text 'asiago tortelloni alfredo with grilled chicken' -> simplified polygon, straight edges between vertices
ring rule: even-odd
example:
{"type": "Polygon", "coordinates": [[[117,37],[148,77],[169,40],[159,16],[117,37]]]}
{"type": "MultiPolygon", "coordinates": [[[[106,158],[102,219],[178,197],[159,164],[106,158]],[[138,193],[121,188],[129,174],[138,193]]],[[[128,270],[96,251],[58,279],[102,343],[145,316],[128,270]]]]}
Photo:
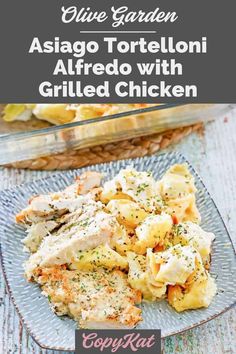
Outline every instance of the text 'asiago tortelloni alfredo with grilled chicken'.
{"type": "Polygon", "coordinates": [[[25,226],[27,235],[23,241],[25,250],[31,254],[24,265],[26,280],[36,282],[41,286],[43,294],[48,297],[51,308],[59,315],[68,315],[78,322],[79,326],[85,328],[131,328],[137,325],[142,319],[141,309],[136,305],[144,301],[157,301],[164,298],[177,312],[209,306],[216,292],[216,285],[209,272],[211,247],[215,237],[213,233],[205,231],[199,226],[201,219],[196,203],[194,179],[184,164],[171,166],[160,180],[156,181],[150,172],[139,172],[132,168],[123,169],[112,179],[101,185],[102,175],[94,171],[86,172],[76,178],[75,182],[64,190],[48,194],[35,196],[31,198],[27,207],[16,216],[16,222],[25,226]]]}

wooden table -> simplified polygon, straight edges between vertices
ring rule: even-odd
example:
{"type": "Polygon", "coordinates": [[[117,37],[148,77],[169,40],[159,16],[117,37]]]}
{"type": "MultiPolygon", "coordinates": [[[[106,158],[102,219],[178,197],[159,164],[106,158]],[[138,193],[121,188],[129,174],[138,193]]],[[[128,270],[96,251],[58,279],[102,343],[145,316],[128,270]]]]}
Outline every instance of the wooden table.
{"type": "MultiPolygon", "coordinates": [[[[235,212],[236,204],[236,108],[226,117],[221,117],[217,121],[207,124],[204,136],[192,135],[176,146],[171,148],[182,152],[189,160],[200,174],[213,197],[225,221],[236,248],[236,216],[235,212]]],[[[167,354],[179,353],[188,354],[209,354],[213,353],[218,354],[231,354],[236,353],[236,308],[198,328],[188,331],[182,335],[178,335],[168,338],[163,341],[163,351],[167,354]]],[[[12,353],[21,354],[40,354],[55,354],[59,352],[44,351],[39,348],[30,337],[22,326],[7,294],[2,277],[1,276],[0,283],[0,354],[8,354],[12,353]]],[[[48,175],[51,172],[33,172],[21,170],[16,170],[0,169],[0,190],[17,184],[48,175]]]]}

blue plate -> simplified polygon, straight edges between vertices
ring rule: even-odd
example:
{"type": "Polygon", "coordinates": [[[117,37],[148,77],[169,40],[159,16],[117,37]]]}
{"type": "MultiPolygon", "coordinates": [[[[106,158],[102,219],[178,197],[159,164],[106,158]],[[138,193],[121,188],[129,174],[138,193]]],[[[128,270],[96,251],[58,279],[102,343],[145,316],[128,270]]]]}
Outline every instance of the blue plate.
{"type": "Polygon", "coordinates": [[[25,236],[25,230],[15,224],[14,218],[15,214],[25,207],[29,198],[33,195],[60,190],[71,184],[75,176],[86,170],[95,170],[105,173],[110,180],[121,169],[131,165],[141,171],[152,171],[155,178],[160,178],[169,167],[176,163],[187,163],[195,179],[195,183],[198,190],[197,195],[197,204],[202,217],[201,225],[206,231],[213,232],[216,236],[213,246],[211,269],[211,273],[216,280],[218,292],[209,308],[187,311],[180,314],[171,308],[166,301],[142,304],[143,321],[138,328],[153,329],[161,328],[163,337],[165,337],[182,332],[199,325],[212,319],[229,309],[235,304],[236,294],[235,278],[236,270],[236,259],[231,240],[223,221],[215,204],[200,178],[183,156],[175,153],[156,156],[125,160],[92,166],[78,170],[65,172],[59,175],[53,176],[21,185],[14,188],[0,193],[0,222],[1,256],[3,271],[11,298],[23,323],[36,342],[43,348],[58,350],[74,351],[74,333],[76,326],[75,322],[68,318],[61,318],[57,316],[50,310],[47,299],[42,295],[37,284],[29,283],[24,279],[22,263],[29,257],[23,250],[21,241],[25,236]]]}

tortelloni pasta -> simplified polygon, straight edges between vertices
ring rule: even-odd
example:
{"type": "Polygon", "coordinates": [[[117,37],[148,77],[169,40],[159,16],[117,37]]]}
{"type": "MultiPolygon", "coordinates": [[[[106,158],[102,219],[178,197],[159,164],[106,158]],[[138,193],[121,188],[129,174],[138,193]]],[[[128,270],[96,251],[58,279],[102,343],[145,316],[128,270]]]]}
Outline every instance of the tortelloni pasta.
{"type": "Polygon", "coordinates": [[[184,245],[190,245],[194,247],[200,254],[204,263],[205,267],[208,267],[210,262],[211,245],[215,237],[216,236],[212,233],[204,231],[200,226],[192,222],[188,222],[184,223],[177,224],[173,229],[171,243],[174,245],[179,244],[184,245]]]}
{"type": "Polygon", "coordinates": [[[157,182],[157,188],[165,204],[164,211],[176,217],[176,223],[183,221],[192,221],[198,224],[201,220],[199,212],[196,205],[196,200],[195,196],[196,190],[194,183],[194,180],[187,167],[185,164],[180,165],[176,164],[169,169],[165,174],[160,181],[157,182]]]}
{"type": "MultiPolygon", "coordinates": [[[[29,121],[33,116],[38,119],[47,121],[55,125],[64,124],[71,122],[83,121],[88,119],[101,117],[142,108],[151,106],[151,104],[7,104],[4,109],[3,114],[3,119],[6,121],[29,121]]],[[[132,116],[125,119],[122,123],[122,126],[125,122],[128,128],[129,128],[136,123],[136,119],[132,116]]],[[[116,122],[111,123],[103,125],[103,128],[107,127],[110,131],[116,127],[116,122]]],[[[121,124],[120,119],[118,124],[121,124]]]]}
{"type": "Polygon", "coordinates": [[[135,249],[137,253],[145,254],[148,248],[153,248],[157,246],[161,246],[165,244],[166,237],[171,230],[173,225],[172,218],[167,214],[163,213],[160,215],[151,215],[146,218],[136,229],[137,240],[135,249]]]}
{"type": "Polygon", "coordinates": [[[125,226],[132,228],[136,228],[148,215],[149,214],[136,203],[132,201],[124,199],[115,199],[117,200],[112,200],[108,203],[107,208],[112,214],[116,216],[119,223],[125,226]]]}
{"type": "Polygon", "coordinates": [[[128,227],[125,226],[121,224],[117,228],[116,226],[115,232],[112,238],[111,243],[111,247],[122,256],[126,256],[127,252],[132,251],[134,251],[135,246],[137,239],[137,238],[135,234],[135,229],[128,227]]]}
{"type": "Polygon", "coordinates": [[[105,183],[101,196],[104,203],[108,203],[107,208],[117,219],[123,228],[123,236],[117,239],[115,249],[123,255],[127,255],[129,267],[128,280],[132,288],[142,292],[144,300],[154,301],[167,296],[169,303],[179,311],[195,308],[209,306],[216,291],[215,283],[207,271],[210,265],[211,245],[214,239],[214,234],[205,231],[199,226],[200,216],[196,204],[194,179],[185,164],[172,166],[160,180],[155,182],[151,174],[144,172],[138,172],[132,169],[123,170],[112,180],[105,183]],[[176,304],[174,293],[182,298],[183,293],[189,294],[183,304],[176,304]],[[211,292],[207,298],[196,301],[201,296],[201,291],[205,294],[208,290],[211,285],[211,292]]]}
{"type": "Polygon", "coordinates": [[[153,253],[151,249],[147,249],[147,262],[151,278],[155,281],[162,283],[166,285],[185,284],[189,276],[194,272],[196,265],[196,259],[198,255],[196,250],[190,246],[184,246],[176,245],[163,252],[153,253]]]}
{"type": "Polygon", "coordinates": [[[203,307],[208,307],[216,293],[216,287],[215,282],[203,265],[200,254],[193,247],[176,245],[168,250],[167,251],[154,254],[151,250],[148,250],[147,257],[148,272],[150,273],[150,277],[155,281],[163,284],[163,286],[167,286],[167,298],[169,303],[179,312],[189,309],[195,309],[203,307]]]}
{"type": "Polygon", "coordinates": [[[88,271],[95,270],[99,267],[103,267],[109,269],[119,268],[124,270],[128,270],[128,263],[126,259],[107,245],[101,245],[93,249],[84,251],[79,251],[77,256],[70,265],[70,269],[84,270],[88,271]]]}
{"type": "Polygon", "coordinates": [[[142,255],[138,255],[133,252],[128,252],[127,257],[129,265],[128,281],[133,289],[141,291],[144,299],[148,301],[154,301],[162,298],[165,296],[167,288],[165,284],[152,280],[148,271],[147,270],[147,262],[146,257],[142,255]]]}
{"type": "Polygon", "coordinates": [[[118,199],[120,194],[122,199],[130,199],[134,201],[140,205],[143,209],[149,212],[161,211],[163,204],[157,189],[156,187],[156,183],[150,172],[140,172],[131,168],[129,169],[121,170],[117,176],[112,180],[105,183],[101,196],[102,201],[106,203],[110,200],[114,199],[118,199]]]}
{"type": "Polygon", "coordinates": [[[184,285],[174,285],[168,287],[168,302],[174,307],[176,311],[181,312],[188,309],[197,309],[203,307],[208,307],[216,293],[217,288],[214,279],[210,275],[203,265],[200,258],[197,259],[195,271],[191,274],[184,285]]]}

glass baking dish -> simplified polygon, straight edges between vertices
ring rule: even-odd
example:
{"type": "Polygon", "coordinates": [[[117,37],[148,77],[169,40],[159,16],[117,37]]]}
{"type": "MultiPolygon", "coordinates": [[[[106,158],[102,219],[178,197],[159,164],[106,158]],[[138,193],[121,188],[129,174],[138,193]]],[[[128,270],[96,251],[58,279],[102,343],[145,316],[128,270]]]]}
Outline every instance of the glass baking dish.
{"type": "Polygon", "coordinates": [[[171,129],[191,125],[201,121],[205,122],[218,116],[226,113],[230,108],[230,104],[164,104],[160,105],[153,105],[149,107],[96,118],[89,119],[61,125],[53,126],[46,122],[38,121],[13,123],[0,122],[0,165],[56,154],[73,149],[79,149],[93,146],[161,132],[171,129]]]}

